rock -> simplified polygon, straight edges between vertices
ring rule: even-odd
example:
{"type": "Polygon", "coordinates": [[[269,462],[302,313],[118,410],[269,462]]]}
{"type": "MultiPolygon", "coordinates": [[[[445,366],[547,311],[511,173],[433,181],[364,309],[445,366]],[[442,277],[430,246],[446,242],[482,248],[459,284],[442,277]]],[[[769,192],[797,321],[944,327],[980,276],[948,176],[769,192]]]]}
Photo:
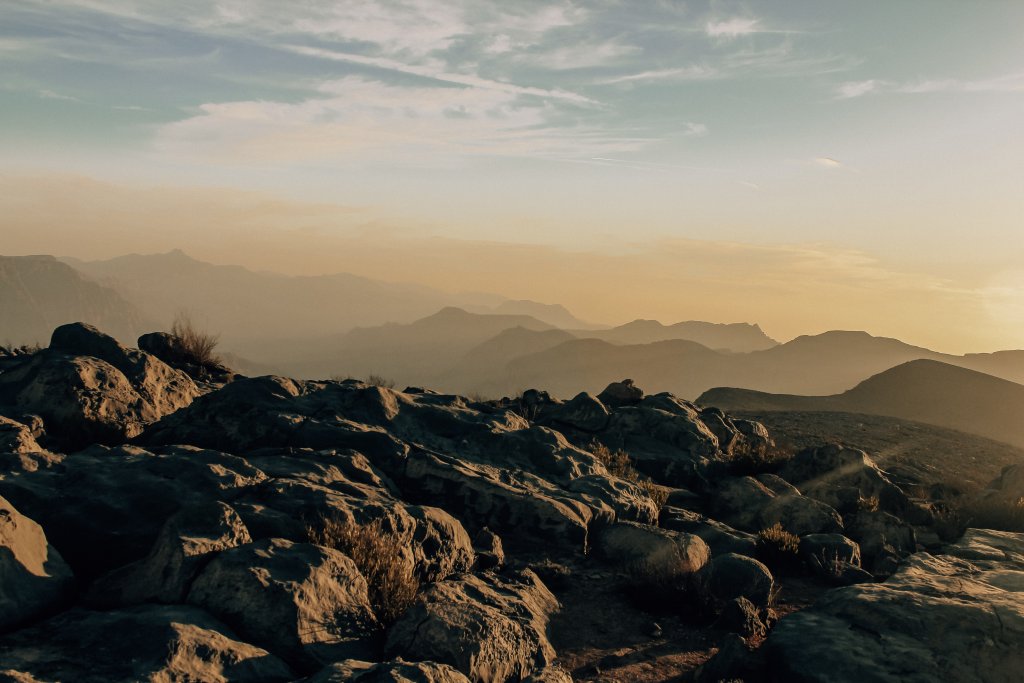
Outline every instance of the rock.
{"type": "Polygon", "coordinates": [[[718,483],[710,496],[712,512],[715,518],[739,529],[755,532],[763,528],[759,523],[759,512],[776,498],[775,493],[755,478],[748,476],[723,479],[718,483]]]}
{"type": "Polygon", "coordinates": [[[702,538],[707,544],[713,556],[728,553],[736,553],[741,555],[754,556],[757,550],[757,536],[737,530],[725,524],[688,510],[667,506],[662,509],[659,524],[662,528],[689,533],[702,538]]]}
{"type": "Polygon", "coordinates": [[[941,680],[968,683],[992,683],[1018,681],[1024,662],[1024,535],[971,529],[946,555],[915,554],[885,583],[866,584],[829,591],[810,608],[786,616],[776,625],[766,643],[771,670],[778,680],[837,683],[866,681],[922,683],[941,680]]]}
{"type": "Polygon", "coordinates": [[[569,401],[561,404],[555,404],[547,408],[540,414],[538,421],[558,429],[564,426],[568,426],[586,432],[597,432],[602,430],[607,426],[609,419],[609,411],[602,402],[590,394],[584,392],[579,394],[569,401]]]}
{"type": "Polygon", "coordinates": [[[893,571],[900,560],[916,551],[917,541],[914,528],[893,515],[880,511],[862,511],[847,518],[845,532],[847,536],[859,544],[863,566],[872,572],[881,575],[887,575],[893,571]]]}
{"type": "Polygon", "coordinates": [[[187,603],[202,607],[234,628],[247,639],[302,666],[346,658],[361,658],[370,652],[369,640],[378,624],[368,601],[366,581],[349,558],[332,549],[278,539],[270,539],[237,547],[218,554],[195,580],[187,597],[187,603]]]}
{"type": "Polygon", "coordinates": [[[86,582],[112,569],[141,559],[147,555],[167,519],[184,507],[219,500],[230,502],[244,490],[267,479],[266,475],[239,457],[190,447],[166,447],[153,452],[129,445],[115,448],[97,447],[68,456],[59,466],[0,480],[0,493],[44,528],[50,541],[60,552],[79,578],[86,582]]]}
{"type": "Polygon", "coordinates": [[[991,498],[1004,503],[1014,504],[1024,498],[1024,466],[1018,464],[1007,466],[996,479],[991,482],[982,494],[982,500],[991,498]]]}
{"type": "Polygon", "coordinates": [[[597,540],[596,547],[606,558],[644,575],[669,579],[696,573],[706,565],[710,558],[710,551],[706,543],[695,535],[629,522],[621,522],[603,529],[597,540]]]}
{"type": "Polygon", "coordinates": [[[58,552],[49,544],[41,527],[30,519],[20,514],[7,500],[0,498],[0,633],[57,610],[69,598],[73,584],[73,575],[58,552]]]}
{"type": "Polygon", "coordinates": [[[595,474],[580,477],[570,482],[565,488],[573,497],[588,506],[591,512],[593,522],[608,524],[617,521],[635,521],[645,524],[656,524],[658,517],[658,509],[656,504],[648,493],[636,483],[617,477],[605,474],[595,474]]]}
{"type": "Polygon", "coordinates": [[[0,414],[0,478],[7,474],[37,471],[41,468],[46,469],[57,465],[64,459],[63,455],[52,453],[41,447],[37,440],[44,436],[43,421],[37,416],[31,415],[19,416],[19,421],[0,414]]]}
{"type": "Polygon", "coordinates": [[[762,611],[752,602],[743,596],[731,599],[722,605],[720,613],[712,627],[738,634],[744,638],[760,638],[767,634],[768,628],[761,617],[762,611]]]}
{"type": "Polygon", "coordinates": [[[488,528],[484,526],[476,535],[473,540],[473,547],[476,553],[477,569],[492,569],[502,567],[505,562],[505,554],[500,537],[488,528]]]}
{"type": "Polygon", "coordinates": [[[334,663],[307,679],[304,683],[469,683],[469,679],[456,669],[448,665],[431,662],[406,662],[399,659],[392,662],[374,663],[351,660],[334,663]]]}
{"type": "Polygon", "coordinates": [[[93,612],[76,609],[0,639],[0,670],[17,681],[74,681],[78,683],[133,683],[137,681],[200,681],[246,683],[270,683],[292,681],[296,677],[286,664],[265,650],[239,641],[229,629],[204,612],[193,607],[149,605],[112,612],[93,612]]]}
{"type": "Polygon", "coordinates": [[[414,660],[439,662],[452,665],[472,680],[484,683],[499,683],[522,680],[549,667],[554,661],[555,653],[546,636],[549,615],[559,607],[556,599],[532,572],[527,570],[513,576],[469,575],[432,585],[388,632],[386,651],[392,655],[414,660]]]}
{"type": "Polygon", "coordinates": [[[841,517],[836,510],[815,499],[797,495],[777,496],[761,510],[758,516],[760,528],[770,527],[777,523],[791,533],[801,536],[809,534],[841,532],[843,527],[841,517]]]}
{"type": "Polygon", "coordinates": [[[865,452],[833,444],[801,451],[787,462],[779,473],[783,478],[799,486],[804,495],[818,500],[844,513],[856,511],[862,499],[877,499],[879,508],[899,516],[905,514],[910,505],[908,498],[885,474],[865,452]]]}
{"type": "Polygon", "coordinates": [[[613,382],[606,387],[597,397],[601,403],[612,408],[618,408],[623,406],[636,405],[644,398],[644,393],[640,388],[635,386],[634,381],[630,379],[626,379],[619,382],[613,382]]]}
{"type": "Polygon", "coordinates": [[[698,683],[732,683],[738,681],[761,681],[761,672],[764,668],[756,653],[752,653],[738,634],[730,633],[719,644],[717,653],[697,670],[694,680],[698,683]]]}
{"type": "Polygon", "coordinates": [[[808,567],[817,575],[836,585],[849,585],[873,580],[872,575],[861,568],[861,556],[859,546],[853,541],[840,534],[809,534],[800,538],[799,555],[808,567]]]}
{"type": "Polygon", "coordinates": [[[87,599],[90,604],[99,607],[122,606],[146,602],[183,603],[193,580],[216,553],[252,542],[248,531],[238,514],[229,506],[221,502],[209,502],[188,507],[171,517],[161,530],[148,556],[142,560],[114,570],[96,581],[91,587],[87,599]]]}
{"type": "Polygon", "coordinates": [[[145,426],[189,404],[200,394],[200,390],[190,378],[147,353],[123,347],[112,338],[87,325],[75,323],[59,327],[54,331],[50,348],[35,354],[30,361],[0,374],[0,403],[40,415],[48,424],[60,424],[59,433],[48,433],[47,439],[73,450],[92,443],[118,444],[141,433],[145,426]]]}
{"type": "Polygon", "coordinates": [[[769,605],[774,587],[774,579],[768,568],[758,560],[742,555],[728,553],[715,557],[695,575],[696,583],[705,600],[714,606],[720,606],[741,597],[747,599],[758,608],[765,608],[769,605]]]}

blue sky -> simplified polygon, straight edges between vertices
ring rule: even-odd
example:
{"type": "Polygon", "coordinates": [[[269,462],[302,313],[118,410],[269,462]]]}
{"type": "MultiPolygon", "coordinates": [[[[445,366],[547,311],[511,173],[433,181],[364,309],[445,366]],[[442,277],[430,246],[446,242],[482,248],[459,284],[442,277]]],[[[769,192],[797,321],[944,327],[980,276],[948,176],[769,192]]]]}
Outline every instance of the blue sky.
{"type": "MultiPolygon", "coordinates": [[[[495,2],[420,0],[365,2],[7,0],[0,9],[0,172],[7,178],[105,182],[111,196],[120,188],[219,189],[292,206],[261,232],[287,231],[331,205],[314,230],[333,234],[517,244],[576,251],[644,252],[663,240],[709,245],[745,245],[749,259],[781,247],[800,266],[809,250],[822,255],[815,268],[839,267],[859,281],[889,280],[978,300],[1006,343],[1009,329],[1024,332],[1021,217],[1024,213],[1024,3],[923,1],[823,2],[495,2]]],[[[24,249],[57,251],[65,236],[34,230],[24,249]]],[[[330,269],[331,265],[310,257],[309,269],[330,269]]],[[[211,250],[208,240],[176,245],[211,250]]]]}

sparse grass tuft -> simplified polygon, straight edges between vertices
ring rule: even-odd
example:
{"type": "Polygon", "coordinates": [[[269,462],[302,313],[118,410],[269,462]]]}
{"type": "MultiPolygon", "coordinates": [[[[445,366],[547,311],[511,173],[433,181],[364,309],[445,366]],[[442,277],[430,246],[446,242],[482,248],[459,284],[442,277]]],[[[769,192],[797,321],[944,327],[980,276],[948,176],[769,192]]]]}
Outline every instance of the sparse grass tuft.
{"type": "Polygon", "coordinates": [[[857,506],[857,510],[861,512],[875,512],[879,510],[880,501],[879,496],[875,495],[865,497],[863,496],[858,497],[857,506]]]}
{"type": "Polygon", "coordinates": [[[352,560],[368,583],[370,602],[379,620],[385,627],[395,622],[413,603],[421,587],[412,566],[402,554],[403,544],[398,536],[385,530],[379,520],[363,525],[324,516],[318,523],[307,527],[307,535],[311,543],[337,549],[352,560]]]}
{"type": "Polygon", "coordinates": [[[793,450],[777,445],[762,450],[754,449],[747,449],[734,454],[728,461],[729,473],[734,476],[753,476],[766,473],[776,473],[786,461],[792,458],[793,450]]]}
{"type": "Polygon", "coordinates": [[[1009,500],[992,497],[965,506],[961,513],[966,520],[967,527],[1016,532],[1024,532],[1024,497],[1013,500],[1009,500]]]}
{"type": "Polygon", "coordinates": [[[179,312],[172,323],[170,334],[177,338],[180,352],[184,361],[203,367],[215,366],[221,363],[221,358],[214,353],[219,341],[219,336],[203,332],[196,328],[188,314],[183,312],[179,312]]]}

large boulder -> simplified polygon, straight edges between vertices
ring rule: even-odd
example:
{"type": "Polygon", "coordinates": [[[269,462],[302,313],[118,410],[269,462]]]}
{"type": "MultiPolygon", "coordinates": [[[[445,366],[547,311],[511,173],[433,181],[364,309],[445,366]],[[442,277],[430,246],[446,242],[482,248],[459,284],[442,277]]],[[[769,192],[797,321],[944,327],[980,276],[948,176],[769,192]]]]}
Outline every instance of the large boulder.
{"type": "Polygon", "coordinates": [[[774,588],[774,579],[769,569],[759,561],[742,555],[729,553],[715,557],[696,574],[696,581],[705,600],[714,606],[719,607],[737,598],[746,598],[757,607],[763,609],[768,607],[774,588]]]}
{"type": "Polygon", "coordinates": [[[612,408],[616,408],[638,404],[644,397],[644,391],[636,386],[632,379],[625,379],[620,382],[612,382],[597,396],[598,400],[605,405],[612,408]]]}
{"type": "Polygon", "coordinates": [[[759,517],[761,510],[776,498],[776,493],[753,476],[726,478],[718,481],[710,496],[711,510],[714,517],[736,528],[750,532],[760,531],[759,517]]]}
{"type": "Polygon", "coordinates": [[[582,392],[566,403],[553,403],[545,406],[536,420],[541,423],[559,429],[568,427],[585,432],[593,433],[602,430],[607,426],[610,414],[608,408],[599,400],[590,394],[582,392]]]}
{"type": "Polygon", "coordinates": [[[710,560],[710,551],[706,543],[696,535],[630,522],[622,522],[604,528],[597,539],[596,548],[608,559],[640,575],[669,579],[691,575],[702,569],[710,560]]]}
{"type": "Polygon", "coordinates": [[[757,537],[752,534],[734,529],[726,524],[689,510],[667,506],[662,509],[658,526],[670,530],[684,532],[698,536],[706,542],[713,556],[727,553],[754,556],[757,550],[757,537]]]}
{"type": "Polygon", "coordinates": [[[0,633],[56,610],[69,595],[73,582],[73,575],[57,551],[49,544],[41,527],[33,521],[23,516],[6,499],[0,498],[0,633]]]}
{"type": "Polygon", "coordinates": [[[801,536],[808,534],[841,532],[843,527],[842,519],[838,512],[826,504],[815,499],[799,495],[777,496],[763,508],[758,515],[760,528],[767,528],[779,523],[786,531],[801,536]]]}
{"type": "Polygon", "coordinates": [[[440,662],[453,666],[472,680],[484,683],[500,683],[523,680],[551,665],[556,656],[546,634],[549,615],[559,608],[558,602],[532,571],[525,570],[517,575],[467,575],[432,585],[388,632],[386,652],[407,660],[440,662]]]}
{"type": "Polygon", "coordinates": [[[55,328],[49,348],[34,355],[29,362],[21,364],[0,375],[0,405],[16,406],[19,411],[38,414],[49,424],[59,424],[61,428],[46,435],[57,445],[73,449],[92,443],[117,444],[140,434],[147,425],[191,403],[202,392],[188,376],[147,353],[122,347],[116,340],[88,325],[74,323],[55,328]]]}
{"type": "Polygon", "coordinates": [[[866,569],[876,574],[887,575],[896,569],[899,561],[917,550],[916,532],[913,527],[895,516],[881,511],[861,511],[845,519],[845,534],[859,545],[862,562],[866,569]]]}
{"type": "Polygon", "coordinates": [[[767,642],[770,669],[776,680],[837,683],[869,681],[881,683],[929,683],[933,681],[956,681],[964,683],[1009,683],[1020,679],[1024,658],[1024,535],[970,529],[961,542],[951,546],[946,555],[915,554],[885,583],[866,584],[829,591],[810,608],[787,616],[776,625],[767,642]]]}
{"type": "Polygon", "coordinates": [[[298,544],[282,539],[270,539],[237,547],[218,554],[194,581],[187,597],[188,603],[202,607],[234,628],[247,639],[302,666],[348,658],[362,658],[371,652],[370,640],[377,627],[377,621],[368,601],[367,584],[352,560],[335,550],[309,544],[298,544]]]}
{"type": "Polygon", "coordinates": [[[110,612],[95,612],[76,609],[0,639],[0,679],[22,682],[51,681],[74,681],[78,683],[134,683],[138,681],[207,681],[219,683],[275,683],[295,680],[295,675],[284,662],[261,648],[242,642],[225,626],[199,609],[183,606],[154,606],[150,605],[110,612]]]}
{"type": "Polygon", "coordinates": [[[238,514],[225,503],[216,501],[190,506],[170,518],[161,530],[148,556],[136,562],[114,570],[96,581],[91,587],[88,597],[89,602],[98,606],[127,605],[145,602],[180,603],[184,601],[193,580],[206,564],[216,553],[251,542],[248,531],[238,514]]]}
{"type": "Polygon", "coordinates": [[[168,518],[184,507],[219,500],[229,503],[247,488],[267,479],[264,473],[237,456],[189,447],[167,447],[154,452],[131,446],[112,448],[99,446],[70,456],[57,466],[0,480],[0,493],[44,528],[50,541],[60,552],[79,578],[88,581],[112,569],[145,557],[168,518]]]}

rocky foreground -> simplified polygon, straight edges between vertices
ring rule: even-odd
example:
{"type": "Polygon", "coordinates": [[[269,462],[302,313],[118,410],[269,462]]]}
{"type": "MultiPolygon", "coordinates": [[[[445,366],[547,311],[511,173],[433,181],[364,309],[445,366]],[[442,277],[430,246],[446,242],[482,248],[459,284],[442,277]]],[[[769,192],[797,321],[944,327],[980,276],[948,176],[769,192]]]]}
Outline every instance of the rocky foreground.
{"type": "MultiPolygon", "coordinates": [[[[400,392],[355,381],[300,381],[279,377],[242,378],[224,367],[191,363],[168,335],[145,335],[133,350],[85,324],[55,329],[47,350],[0,354],[0,681],[420,681],[433,683],[590,680],[901,681],[1019,681],[1024,670],[1024,534],[978,529],[950,531],[937,504],[910,498],[863,452],[833,444],[781,455],[764,426],[662,394],[648,396],[628,381],[564,402],[534,390],[514,399],[479,401],[413,388],[400,392]]],[[[1007,469],[984,496],[1012,504],[1024,495],[1024,467],[1007,469]]]]}

